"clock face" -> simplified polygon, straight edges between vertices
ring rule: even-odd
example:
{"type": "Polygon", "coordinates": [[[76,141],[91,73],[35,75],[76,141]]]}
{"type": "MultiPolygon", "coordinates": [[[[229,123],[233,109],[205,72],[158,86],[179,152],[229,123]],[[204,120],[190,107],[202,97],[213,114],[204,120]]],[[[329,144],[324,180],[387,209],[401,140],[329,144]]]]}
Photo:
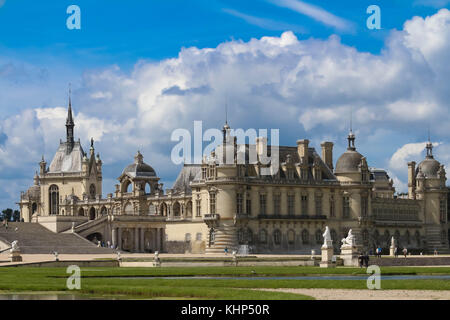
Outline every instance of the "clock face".
{"type": "Polygon", "coordinates": [[[70,156],[65,156],[63,159],[62,165],[61,168],[62,171],[70,171],[70,170],[72,166],[72,157],[70,156]]]}

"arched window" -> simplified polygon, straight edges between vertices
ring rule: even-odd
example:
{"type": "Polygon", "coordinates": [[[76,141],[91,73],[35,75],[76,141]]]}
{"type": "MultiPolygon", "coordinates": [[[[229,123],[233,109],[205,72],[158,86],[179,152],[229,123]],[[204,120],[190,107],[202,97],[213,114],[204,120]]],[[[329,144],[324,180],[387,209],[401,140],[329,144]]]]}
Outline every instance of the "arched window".
{"type": "Polygon", "coordinates": [[[37,205],[38,204],[34,203],[32,204],[32,208],[31,212],[32,214],[36,213],[37,209],[37,205]]]}
{"type": "Polygon", "coordinates": [[[186,217],[187,217],[191,218],[192,216],[192,201],[188,201],[186,205],[186,217]]]}
{"type": "Polygon", "coordinates": [[[333,244],[339,244],[338,240],[337,233],[334,229],[331,229],[330,233],[332,241],[333,241],[333,244]]]}
{"type": "Polygon", "coordinates": [[[410,245],[411,243],[410,234],[408,229],[405,234],[405,239],[407,244],[410,245]]]}
{"type": "Polygon", "coordinates": [[[162,216],[167,216],[167,205],[163,202],[160,207],[160,212],[162,216]]]}
{"type": "Polygon", "coordinates": [[[59,211],[59,190],[58,186],[54,185],[52,185],[49,190],[49,210],[50,215],[57,215],[59,211]]]}
{"type": "Polygon", "coordinates": [[[295,232],[293,230],[289,230],[288,233],[288,242],[291,246],[292,245],[295,243],[295,232]]]}
{"type": "Polygon", "coordinates": [[[238,242],[240,245],[245,244],[245,235],[244,228],[243,230],[242,228],[238,230],[238,242]]]}
{"type": "Polygon", "coordinates": [[[266,244],[267,242],[267,231],[265,229],[261,229],[259,232],[259,242],[263,244],[266,244]]]}
{"type": "Polygon", "coordinates": [[[89,220],[95,220],[96,216],[96,212],[94,207],[92,207],[89,212],[89,220]]]}
{"type": "Polygon", "coordinates": [[[366,246],[369,244],[369,233],[367,229],[365,229],[362,231],[362,235],[363,245],[366,246]]]}
{"type": "Polygon", "coordinates": [[[281,244],[281,231],[277,229],[276,229],[273,234],[273,238],[274,244],[279,245],[281,244]]]}
{"type": "Polygon", "coordinates": [[[248,244],[252,244],[253,242],[253,231],[249,228],[247,228],[246,233],[246,240],[248,244]]]}
{"type": "Polygon", "coordinates": [[[308,230],[304,229],[301,234],[303,244],[309,244],[309,234],[308,230]]]}
{"type": "Polygon", "coordinates": [[[151,215],[156,215],[156,208],[154,204],[150,204],[149,206],[149,210],[148,214],[151,215]]]}
{"type": "Polygon", "coordinates": [[[95,199],[96,195],[96,189],[94,184],[91,184],[89,188],[89,192],[90,196],[91,199],[95,199]]]}
{"type": "Polygon", "coordinates": [[[417,231],[415,233],[415,240],[417,247],[420,247],[421,245],[421,238],[420,233],[421,232],[417,231]]]}
{"type": "Polygon", "coordinates": [[[179,203],[178,202],[174,202],[176,203],[173,206],[173,213],[174,217],[180,217],[181,215],[181,208],[179,203]]]}
{"type": "Polygon", "coordinates": [[[125,215],[133,215],[134,211],[133,206],[131,203],[127,203],[125,207],[124,206],[124,211],[125,215]]]}
{"type": "Polygon", "coordinates": [[[374,238],[375,243],[378,247],[380,238],[379,232],[380,231],[376,230],[374,232],[373,238],[374,236],[374,238]]]}
{"type": "Polygon", "coordinates": [[[316,245],[317,244],[321,244],[323,243],[323,239],[322,232],[320,229],[318,229],[315,234],[316,245]]]}
{"type": "Polygon", "coordinates": [[[101,212],[101,216],[106,216],[107,215],[107,211],[106,207],[102,207],[101,212]]]}
{"type": "Polygon", "coordinates": [[[80,208],[78,212],[79,217],[80,216],[84,216],[85,214],[84,213],[84,209],[82,208],[80,208]]]}

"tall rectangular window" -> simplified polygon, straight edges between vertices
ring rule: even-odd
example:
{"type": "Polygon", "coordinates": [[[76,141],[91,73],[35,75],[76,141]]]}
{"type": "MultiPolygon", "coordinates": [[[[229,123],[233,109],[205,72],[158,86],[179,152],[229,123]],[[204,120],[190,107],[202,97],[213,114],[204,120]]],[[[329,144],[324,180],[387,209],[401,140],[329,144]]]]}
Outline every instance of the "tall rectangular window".
{"type": "Polygon", "coordinates": [[[318,216],[322,215],[322,197],[320,196],[316,196],[315,199],[316,215],[318,216]]]}
{"type": "Polygon", "coordinates": [[[265,215],[266,213],[266,195],[264,194],[260,194],[260,214],[265,215]]]}
{"type": "Polygon", "coordinates": [[[301,198],[301,210],[302,210],[301,214],[303,215],[307,215],[308,213],[308,196],[306,195],[302,195],[301,198]]]}
{"type": "Polygon", "coordinates": [[[335,217],[335,202],[333,194],[331,197],[330,195],[330,217],[335,217]]]}
{"type": "Polygon", "coordinates": [[[196,217],[201,217],[201,201],[202,200],[198,199],[196,201],[196,217]]]}
{"type": "Polygon", "coordinates": [[[344,197],[343,200],[343,217],[346,218],[350,217],[350,201],[349,197],[344,197]]]}
{"type": "Polygon", "coordinates": [[[246,211],[248,215],[251,215],[251,202],[250,195],[248,195],[246,201],[246,211]]]}
{"type": "Polygon", "coordinates": [[[214,193],[210,193],[210,213],[212,214],[216,213],[216,194],[214,193]]]}
{"type": "Polygon", "coordinates": [[[237,214],[242,214],[243,212],[243,197],[242,193],[237,193],[236,198],[236,206],[237,214]]]}
{"type": "Polygon", "coordinates": [[[295,195],[288,195],[288,215],[294,215],[295,213],[295,195]]]}
{"type": "Polygon", "coordinates": [[[363,196],[362,198],[361,196],[361,214],[364,218],[365,217],[368,215],[368,198],[367,196],[363,196]]]}
{"type": "Polygon", "coordinates": [[[274,194],[273,197],[274,213],[275,215],[279,215],[281,210],[281,195],[279,194],[274,194]]]}
{"type": "Polygon", "coordinates": [[[446,221],[446,204],[445,200],[440,200],[440,218],[441,222],[445,223],[446,221]]]}
{"type": "Polygon", "coordinates": [[[207,168],[205,167],[203,168],[202,169],[202,179],[205,180],[207,179],[207,168]]]}

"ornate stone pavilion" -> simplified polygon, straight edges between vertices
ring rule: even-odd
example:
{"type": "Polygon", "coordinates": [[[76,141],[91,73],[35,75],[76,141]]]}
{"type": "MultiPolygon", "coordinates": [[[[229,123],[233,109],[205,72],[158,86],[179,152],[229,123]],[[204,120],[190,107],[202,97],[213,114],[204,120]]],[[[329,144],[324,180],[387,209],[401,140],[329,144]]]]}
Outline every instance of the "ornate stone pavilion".
{"type": "Polygon", "coordinates": [[[370,167],[366,158],[357,151],[353,132],[348,135],[348,149],[338,158],[335,169],[333,163],[333,142],[321,143],[321,155],[311,146],[308,140],[298,140],[296,146],[279,146],[279,171],[271,175],[262,175],[262,157],[276,149],[267,145],[267,138],[257,138],[256,145],[238,145],[227,123],[223,128],[224,142],[200,165],[184,165],[172,189],[164,190],[154,169],[145,163],[141,153],[137,152],[132,163],[125,168],[119,177],[114,194],[102,198],[102,162],[95,152],[93,139],[87,155],[78,141],[74,141],[74,123],[69,99],[66,141],[61,143],[49,167],[44,159],[40,162],[40,171],[34,178],[34,185],[21,195],[19,204],[22,218],[27,222],[40,223],[55,232],[74,232],[91,240],[98,239],[126,251],[139,252],[191,252],[222,253],[226,247],[231,251],[247,244],[253,253],[310,253],[312,249],[318,250],[323,242],[322,232],[328,226],[336,249],[351,227],[358,242],[368,251],[382,245],[387,253],[393,235],[399,247],[407,247],[410,252],[449,252],[446,175],[444,166],[434,159],[431,142],[427,144],[427,157],[416,166],[415,162],[408,163],[409,183],[409,195],[397,196],[391,180],[385,170],[370,167]],[[249,152],[254,152],[257,156],[254,162],[249,161],[249,152]],[[236,161],[240,156],[248,160],[243,165],[236,161]],[[231,155],[232,161],[223,161],[226,154],[231,155]]]}

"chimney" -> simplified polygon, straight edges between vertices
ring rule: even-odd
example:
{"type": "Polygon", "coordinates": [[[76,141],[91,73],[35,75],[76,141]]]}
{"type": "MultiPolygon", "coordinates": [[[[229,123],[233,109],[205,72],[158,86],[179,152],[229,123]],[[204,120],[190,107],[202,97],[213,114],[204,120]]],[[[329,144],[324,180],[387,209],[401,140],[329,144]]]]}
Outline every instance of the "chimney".
{"type": "Polygon", "coordinates": [[[297,143],[297,148],[299,157],[301,160],[302,161],[306,161],[303,163],[307,163],[308,161],[308,150],[309,140],[305,139],[303,140],[298,140],[297,143]],[[304,159],[306,160],[303,160],[304,159]]]}
{"type": "Polygon", "coordinates": [[[416,199],[416,188],[415,169],[416,163],[413,161],[408,163],[408,198],[411,199],[416,199]]]}
{"type": "Polygon", "coordinates": [[[263,156],[267,156],[267,138],[265,137],[257,137],[256,140],[256,152],[259,157],[263,156]]]}
{"type": "Polygon", "coordinates": [[[331,142],[324,142],[321,144],[322,150],[322,159],[325,163],[330,169],[332,172],[333,170],[333,148],[334,144],[331,142]]]}

